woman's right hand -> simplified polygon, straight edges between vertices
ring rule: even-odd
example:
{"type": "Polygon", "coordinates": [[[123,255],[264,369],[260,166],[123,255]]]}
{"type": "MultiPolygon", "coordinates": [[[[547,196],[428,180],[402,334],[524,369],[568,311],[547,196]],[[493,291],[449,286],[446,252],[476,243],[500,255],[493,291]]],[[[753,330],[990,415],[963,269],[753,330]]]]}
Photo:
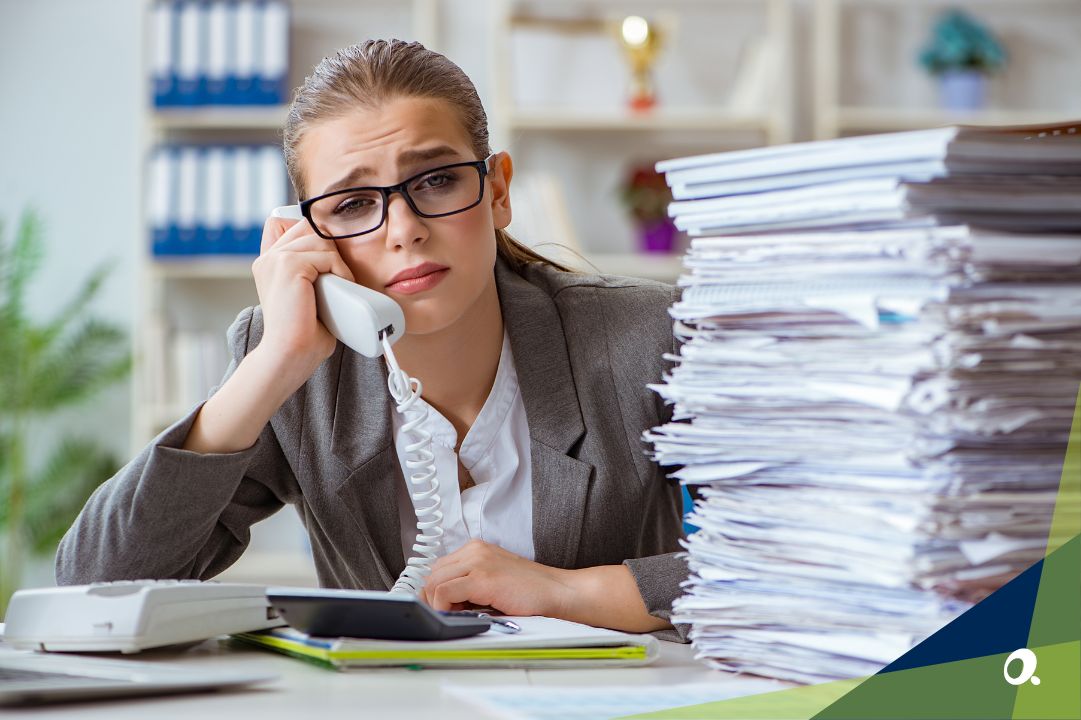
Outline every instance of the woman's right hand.
{"type": "Polygon", "coordinates": [[[264,225],[260,255],[253,263],[252,269],[263,314],[263,335],[258,347],[261,354],[270,356],[303,383],[334,350],[337,340],[317,318],[314,282],[321,273],[332,273],[354,282],[353,274],[339,254],[334,241],[319,237],[306,220],[269,217],[264,225]]]}
{"type": "Polygon", "coordinates": [[[353,274],[339,254],[333,242],[319,237],[307,222],[270,217],[264,226],[260,256],[254,261],[252,268],[263,313],[263,334],[258,346],[243,358],[233,373],[199,411],[183,444],[183,449],[199,453],[233,453],[252,447],[270,419],[288,397],[307,381],[318,366],[333,353],[337,341],[317,318],[314,282],[320,274],[330,272],[353,282],[353,274]]]}

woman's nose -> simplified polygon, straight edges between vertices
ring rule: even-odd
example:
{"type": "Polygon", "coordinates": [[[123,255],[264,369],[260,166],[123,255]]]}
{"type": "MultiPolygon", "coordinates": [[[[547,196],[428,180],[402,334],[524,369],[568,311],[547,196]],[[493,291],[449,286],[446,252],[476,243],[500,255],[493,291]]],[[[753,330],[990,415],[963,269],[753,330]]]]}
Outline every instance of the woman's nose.
{"type": "Polygon", "coordinates": [[[388,249],[398,246],[406,247],[415,243],[424,241],[428,236],[428,229],[422,218],[415,214],[405,199],[399,193],[392,194],[388,201],[386,225],[387,224],[386,240],[388,249]]]}

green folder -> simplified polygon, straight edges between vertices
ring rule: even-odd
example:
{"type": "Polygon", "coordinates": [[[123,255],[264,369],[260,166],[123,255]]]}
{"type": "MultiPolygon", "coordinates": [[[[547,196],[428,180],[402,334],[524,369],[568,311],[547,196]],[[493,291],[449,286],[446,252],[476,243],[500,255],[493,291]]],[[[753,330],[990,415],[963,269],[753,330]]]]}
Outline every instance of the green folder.
{"type": "Polygon", "coordinates": [[[524,668],[613,667],[646,665],[656,659],[659,651],[658,641],[650,635],[633,635],[551,618],[525,617],[513,619],[523,628],[519,634],[505,634],[492,630],[467,638],[439,641],[393,641],[356,638],[331,638],[313,637],[289,627],[232,635],[238,641],[283,653],[335,669],[388,666],[435,667],[513,667],[524,668]]]}

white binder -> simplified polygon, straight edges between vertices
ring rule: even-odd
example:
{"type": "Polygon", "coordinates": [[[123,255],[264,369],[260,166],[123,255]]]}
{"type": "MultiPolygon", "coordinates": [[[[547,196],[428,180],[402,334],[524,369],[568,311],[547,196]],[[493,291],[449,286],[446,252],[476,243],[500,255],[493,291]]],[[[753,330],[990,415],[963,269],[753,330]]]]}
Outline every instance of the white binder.
{"type": "Polygon", "coordinates": [[[229,55],[230,47],[230,5],[221,1],[211,3],[205,8],[206,18],[206,92],[203,99],[207,104],[228,104],[227,88],[230,69],[229,55]]]}
{"type": "Polygon", "coordinates": [[[249,102],[254,90],[257,59],[256,44],[258,16],[256,3],[252,0],[241,0],[236,4],[235,15],[235,41],[236,53],[235,60],[236,94],[233,100],[238,103],[249,102]]]}
{"type": "Polygon", "coordinates": [[[224,242],[225,212],[225,171],[226,155],[225,148],[221,146],[213,146],[206,149],[204,157],[204,201],[202,205],[202,223],[204,230],[204,251],[210,253],[219,253],[229,251],[224,242]]]}
{"type": "Polygon", "coordinates": [[[176,74],[174,31],[176,26],[175,3],[164,0],[158,0],[153,9],[153,45],[151,67],[155,106],[166,106],[176,103],[176,74]]]}
{"type": "Polygon", "coordinates": [[[278,0],[268,0],[265,4],[260,6],[260,53],[256,72],[259,101],[268,104],[279,104],[285,101],[288,59],[289,10],[287,4],[278,0]]]}
{"type": "Polygon", "coordinates": [[[253,153],[252,147],[238,146],[233,150],[231,206],[227,208],[233,231],[233,247],[235,251],[251,246],[253,233],[252,220],[252,211],[254,190],[253,153]]]}
{"type": "Polygon", "coordinates": [[[175,206],[171,201],[172,182],[175,165],[172,150],[166,147],[160,146],[155,148],[149,160],[150,170],[150,192],[148,198],[147,216],[152,235],[152,252],[156,255],[167,254],[170,247],[169,236],[172,222],[171,211],[175,206]]]}
{"type": "Polygon", "coordinates": [[[193,146],[186,146],[179,149],[178,191],[177,195],[176,216],[178,231],[179,252],[190,255],[195,248],[197,223],[197,192],[199,161],[199,149],[193,146]]]}
{"type": "Polygon", "coordinates": [[[254,210],[256,214],[253,219],[261,227],[269,213],[273,208],[288,204],[288,191],[286,171],[282,150],[277,146],[264,146],[258,150],[259,166],[258,172],[260,188],[258,202],[254,210]]]}
{"type": "Polygon", "coordinates": [[[201,10],[199,4],[191,0],[185,0],[178,4],[179,24],[177,64],[177,103],[183,105],[194,105],[200,102],[199,86],[203,71],[202,62],[202,53],[201,10]]]}

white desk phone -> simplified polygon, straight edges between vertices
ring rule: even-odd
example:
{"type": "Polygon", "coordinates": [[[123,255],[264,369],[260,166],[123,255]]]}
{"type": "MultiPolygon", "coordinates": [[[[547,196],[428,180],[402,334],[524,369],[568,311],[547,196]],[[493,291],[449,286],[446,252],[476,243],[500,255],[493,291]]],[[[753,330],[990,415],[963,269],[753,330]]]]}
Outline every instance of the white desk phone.
{"type": "MultiPolygon", "coordinates": [[[[133,652],[157,646],[195,641],[227,633],[252,631],[285,624],[293,611],[307,619],[317,604],[334,602],[337,609],[327,609],[335,618],[342,615],[341,602],[356,601],[359,614],[368,613],[372,622],[349,617],[351,632],[367,627],[371,637],[402,637],[403,622],[425,622],[431,629],[430,635],[483,631],[492,621],[482,614],[478,617],[435,613],[415,599],[442,547],[442,510],[430,435],[419,427],[425,419],[426,407],[417,405],[423,386],[400,369],[390,346],[405,333],[405,319],[401,307],[389,297],[331,274],[322,274],[315,282],[318,317],[328,330],[350,348],[368,357],[384,357],[388,367],[388,388],[406,422],[402,427],[410,436],[408,464],[412,471],[408,480],[417,520],[417,538],[408,564],[389,593],[290,589],[225,583],[167,580],[141,580],[18,591],[12,598],[6,618],[5,641],[17,648],[133,652]],[[313,604],[300,611],[305,601],[313,604]]],[[[295,205],[276,208],[271,217],[301,220],[300,207],[295,205]]]]}

